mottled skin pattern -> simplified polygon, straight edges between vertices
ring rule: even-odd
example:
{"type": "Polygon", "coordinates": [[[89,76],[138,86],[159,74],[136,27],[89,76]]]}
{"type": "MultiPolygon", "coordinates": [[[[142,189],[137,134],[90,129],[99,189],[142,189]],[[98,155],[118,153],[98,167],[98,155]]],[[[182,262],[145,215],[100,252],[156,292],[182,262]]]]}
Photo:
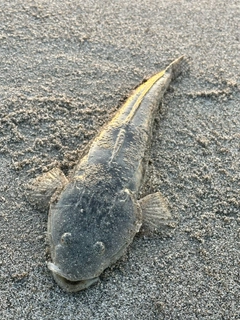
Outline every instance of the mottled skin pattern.
{"type": "Polygon", "coordinates": [[[176,60],[165,70],[154,76],[137,88],[111,121],[105,127],[96,138],[91,145],[88,153],[78,164],[73,175],[68,183],[50,205],[48,228],[48,234],[51,247],[51,253],[52,261],[48,265],[59,285],[68,291],[77,291],[85,288],[95,282],[103,270],[120,258],[142,225],[142,210],[137,200],[139,189],[142,183],[146,166],[146,154],[150,143],[153,119],[162,97],[170,82],[174,78],[181,72],[184,58],[180,58],[176,60]]]}

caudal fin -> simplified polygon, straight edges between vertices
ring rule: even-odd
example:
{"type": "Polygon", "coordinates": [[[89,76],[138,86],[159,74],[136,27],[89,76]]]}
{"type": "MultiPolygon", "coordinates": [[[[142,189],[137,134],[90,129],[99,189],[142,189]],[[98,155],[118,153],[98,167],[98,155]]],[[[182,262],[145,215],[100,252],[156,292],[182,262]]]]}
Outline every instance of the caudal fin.
{"type": "Polygon", "coordinates": [[[190,69],[190,61],[191,61],[190,57],[181,56],[175,60],[166,68],[165,72],[170,72],[172,77],[172,80],[175,80],[180,74],[185,73],[190,69]]]}

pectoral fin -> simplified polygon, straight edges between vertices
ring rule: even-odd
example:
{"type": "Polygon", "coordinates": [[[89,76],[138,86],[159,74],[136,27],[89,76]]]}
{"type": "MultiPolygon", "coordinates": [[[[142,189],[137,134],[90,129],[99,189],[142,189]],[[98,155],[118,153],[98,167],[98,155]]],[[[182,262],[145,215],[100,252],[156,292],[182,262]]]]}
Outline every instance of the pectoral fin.
{"type": "Polygon", "coordinates": [[[26,192],[26,196],[29,202],[33,204],[39,209],[46,209],[49,205],[51,198],[55,192],[62,189],[68,182],[68,181],[64,174],[60,169],[56,168],[55,168],[45,173],[34,179],[32,183],[27,185],[26,192]]]}
{"type": "Polygon", "coordinates": [[[143,219],[142,227],[144,231],[152,232],[156,232],[161,231],[164,227],[168,226],[171,221],[172,217],[167,204],[166,200],[165,200],[160,192],[156,192],[156,193],[148,195],[143,198],[139,200],[140,208],[141,206],[143,219]]]}

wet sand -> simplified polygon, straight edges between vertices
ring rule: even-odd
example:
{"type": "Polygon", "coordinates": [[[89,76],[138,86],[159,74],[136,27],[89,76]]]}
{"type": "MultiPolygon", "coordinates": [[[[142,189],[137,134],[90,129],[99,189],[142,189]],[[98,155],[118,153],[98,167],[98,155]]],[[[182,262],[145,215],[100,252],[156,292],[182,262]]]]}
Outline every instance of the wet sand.
{"type": "Polygon", "coordinates": [[[199,4],[192,1],[79,1],[23,1],[1,1],[0,6],[0,178],[0,319],[120,319],[240,319],[239,271],[240,265],[240,160],[240,101],[239,82],[240,72],[239,41],[240,13],[238,1],[203,1],[199,4]],[[192,58],[191,73],[174,81],[165,97],[154,130],[151,158],[145,191],[149,193],[160,190],[168,200],[176,225],[174,231],[163,236],[137,236],[124,257],[114,266],[106,270],[97,284],[84,291],[73,294],[66,293],[57,286],[44,262],[49,258],[46,247],[47,212],[39,212],[27,202],[24,193],[25,185],[40,173],[57,166],[66,173],[70,172],[83,150],[105,122],[111,118],[134,87],[145,78],[166,67],[168,63],[183,54],[192,58]]]}

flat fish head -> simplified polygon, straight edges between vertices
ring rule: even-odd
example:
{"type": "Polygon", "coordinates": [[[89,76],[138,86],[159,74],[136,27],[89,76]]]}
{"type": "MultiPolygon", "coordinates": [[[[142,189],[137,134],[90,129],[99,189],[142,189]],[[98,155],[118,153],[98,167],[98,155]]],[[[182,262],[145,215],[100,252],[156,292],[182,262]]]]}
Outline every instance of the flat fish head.
{"type": "Polygon", "coordinates": [[[86,288],[97,280],[102,271],[120,258],[141,226],[141,212],[131,192],[127,189],[118,190],[104,181],[88,186],[84,183],[76,181],[67,186],[60,196],[58,201],[51,205],[48,224],[48,232],[51,249],[52,262],[48,264],[49,269],[52,271],[55,279],[60,286],[67,291],[78,291],[86,288]]]}

